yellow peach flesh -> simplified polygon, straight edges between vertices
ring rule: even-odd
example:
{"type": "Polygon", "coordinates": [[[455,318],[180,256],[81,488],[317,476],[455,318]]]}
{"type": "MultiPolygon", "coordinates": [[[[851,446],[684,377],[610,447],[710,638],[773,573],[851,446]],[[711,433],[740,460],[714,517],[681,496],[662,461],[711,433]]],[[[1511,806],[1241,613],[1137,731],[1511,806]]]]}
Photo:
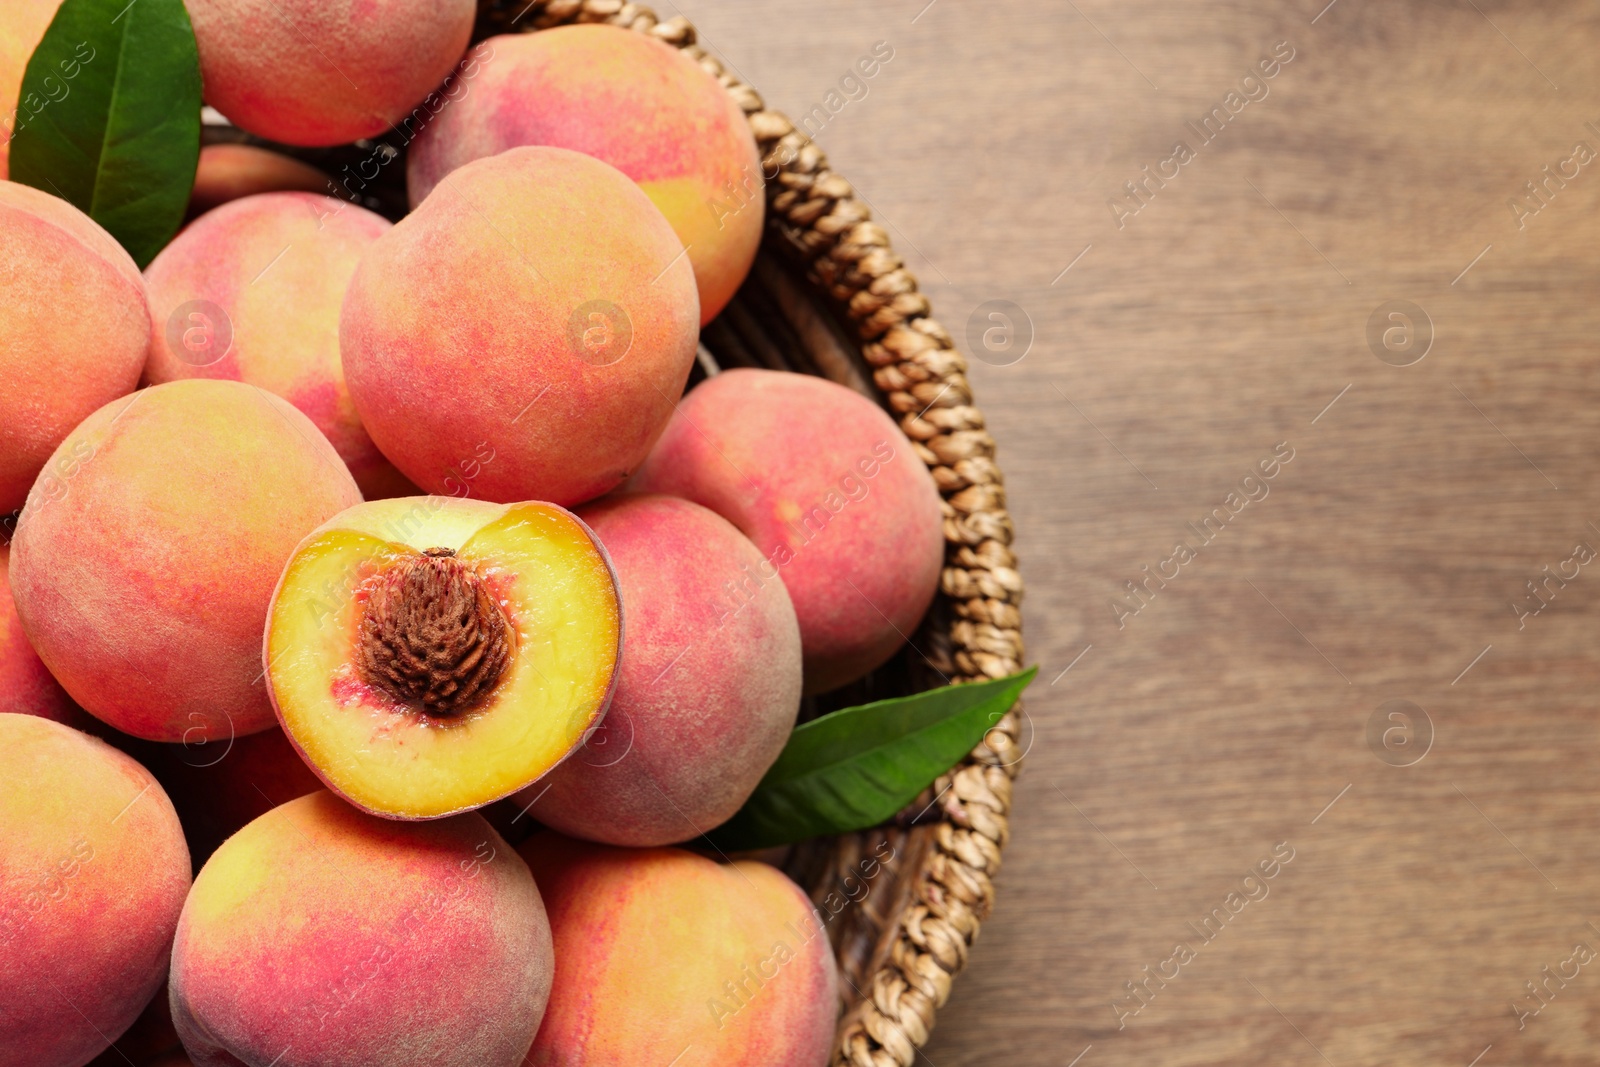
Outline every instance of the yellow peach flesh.
{"type": "MultiPolygon", "coordinates": [[[[402,541],[384,539],[367,529],[340,528],[338,518],[303,543],[282,578],[269,624],[265,652],[274,703],[287,733],[323,780],[352,803],[374,813],[403,818],[435,818],[480,806],[524,787],[561,761],[605,712],[618,658],[621,615],[610,564],[582,524],[555,506],[530,503],[434,512],[402,541]],[[506,672],[486,702],[448,718],[427,716],[364,680],[354,662],[368,586],[381,571],[432,546],[450,549],[477,569],[514,633],[514,650],[506,672]]],[[[405,505],[407,501],[384,501],[356,509],[372,513],[381,504],[405,505]]]]}

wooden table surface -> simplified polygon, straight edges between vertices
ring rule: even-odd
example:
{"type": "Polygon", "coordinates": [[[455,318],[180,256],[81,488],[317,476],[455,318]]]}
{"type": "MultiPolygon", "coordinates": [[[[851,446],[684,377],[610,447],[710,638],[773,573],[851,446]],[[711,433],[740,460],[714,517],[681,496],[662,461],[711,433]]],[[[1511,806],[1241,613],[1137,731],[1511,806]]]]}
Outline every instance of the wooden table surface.
{"type": "Polygon", "coordinates": [[[972,1065],[1591,1065],[1600,1060],[1600,731],[1596,725],[1600,616],[1600,431],[1600,248],[1600,9],[1590,2],[1290,0],[987,2],[681,0],[706,42],[791,117],[817,111],[816,139],[878,213],[973,363],[971,379],[1000,444],[1028,587],[1025,629],[1041,677],[1028,701],[1033,737],[992,917],[925,1053],[933,1067],[972,1065]],[[842,81],[880,41],[893,55],[870,80],[842,81]],[[987,301],[1015,305],[1010,347],[987,301]]]}

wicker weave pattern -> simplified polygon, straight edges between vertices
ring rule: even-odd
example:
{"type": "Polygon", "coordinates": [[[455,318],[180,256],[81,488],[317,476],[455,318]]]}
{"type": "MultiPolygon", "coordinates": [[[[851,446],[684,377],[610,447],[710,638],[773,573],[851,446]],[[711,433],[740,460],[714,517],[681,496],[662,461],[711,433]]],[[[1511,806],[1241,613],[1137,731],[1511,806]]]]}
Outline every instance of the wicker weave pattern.
{"type": "MultiPolygon", "coordinates": [[[[695,30],[682,16],[662,21],[647,7],[614,0],[484,0],[479,33],[539,29],[572,22],[607,22],[644,32],[681,49],[725,86],[749,120],[765,163],[768,225],[853,328],[872,381],[936,480],[943,497],[947,552],[940,600],[913,641],[934,670],[954,681],[1003,676],[1021,669],[1024,653],[1020,632],[1022,584],[1011,547],[1013,531],[993,441],[971,396],[964,359],[867,206],[854,198],[851,184],[831,170],[821,149],[697,44],[695,30]]],[[[994,901],[994,880],[1009,833],[1012,782],[1022,763],[1020,703],[965,760],[908,810],[900,825],[829,839],[788,865],[818,902],[841,888],[844,876],[887,844],[898,858],[869,897],[852,906],[830,931],[840,962],[846,996],[833,1063],[861,1067],[911,1067],[994,901]]],[[[815,361],[829,377],[861,387],[861,372],[819,352],[815,361]]]]}

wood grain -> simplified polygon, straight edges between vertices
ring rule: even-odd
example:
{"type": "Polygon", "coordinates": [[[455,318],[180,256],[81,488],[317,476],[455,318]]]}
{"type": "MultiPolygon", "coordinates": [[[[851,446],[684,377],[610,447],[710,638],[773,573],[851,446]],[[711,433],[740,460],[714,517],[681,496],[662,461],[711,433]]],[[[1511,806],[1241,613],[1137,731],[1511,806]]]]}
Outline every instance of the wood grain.
{"type": "Polygon", "coordinates": [[[984,350],[982,314],[968,349],[975,388],[1000,444],[1028,587],[1026,630],[1042,676],[1029,702],[1033,736],[997,907],[925,1053],[929,1064],[1229,1065],[1592,1064],[1600,1037],[1600,965],[1579,965],[1574,945],[1600,952],[1599,568],[1570,562],[1579,543],[1600,551],[1598,158],[1518,211],[1507,203],[1600,137],[1600,11],[1585,3],[1415,2],[1013,3],[693,0],[680,5],[709,46],[791,117],[815,114],[816,138],[885,223],[953,333],[991,300],[1012,301],[1032,325],[1027,356],[984,350]],[[1390,766],[1367,735],[1389,701],[1411,701],[1431,724],[1431,746],[1413,766],[1390,766]],[[1369,319],[1392,300],[1420,307],[1411,363],[1368,342],[1369,319]],[[1162,566],[1182,540],[1195,555],[1119,626],[1125,583],[1162,566]],[[1107,207],[1182,143],[1191,156],[1131,214],[1107,207]],[[1519,619],[1546,567],[1578,577],[1544,586],[1548,607],[1519,619]],[[845,80],[880,40],[894,51],[872,79],[845,80]],[[1294,453],[1269,482],[1240,483],[1280,446],[1294,453]],[[1244,80],[1283,41],[1294,55],[1271,79],[1244,80]],[[1185,527],[1221,507],[1229,522],[1208,544],[1185,527]],[[1294,855],[1270,880],[1243,881],[1276,848],[1294,855]],[[1208,144],[1190,127],[1217,106],[1228,121],[1208,144]],[[1537,1015],[1527,988],[1566,965],[1537,1015]],[[1141,1005],[1125,984],[1173,967],[1141,1005]],[[1209,942],[1195,928],[1216,908],[1228,919],[1209,942]]]}

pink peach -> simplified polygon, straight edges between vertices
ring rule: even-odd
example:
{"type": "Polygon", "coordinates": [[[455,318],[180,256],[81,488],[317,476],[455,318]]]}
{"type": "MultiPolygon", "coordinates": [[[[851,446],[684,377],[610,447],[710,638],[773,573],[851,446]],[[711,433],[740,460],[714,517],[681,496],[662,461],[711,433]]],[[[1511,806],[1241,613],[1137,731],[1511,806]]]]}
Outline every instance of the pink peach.
{"type": "Polygon", "coordinates": [[[526,1063],[531,1067],[625,1067],[670,1063],[678,1067],[720,1067],[727,1064],[760,1064],[764,1067],[823,1067],[829,1060],[838,1008],[837,970],[825,930],[805,893],[776,869],[754,861],[725,865],[676,849],[627,850],[574,842],[545,832],[521,846],[544,895],[554,939],[556,974],[544,1019],[526,1063]]]}
{"type": "Polygon", "coordinates": [[[189,860],[177,816],[159,785],[140,764],[102,742],[63,725],[30,715],[0,714],[0,839],[6,843],[0,853],[0,1067],[76,1067],[89,1061],[134,1022],[166,977],[169,950],[190,880],[189,860]]]}
{"type": "Polygon", "coordinates": [[[6,311],[0,318],[0,407],[0,515],[18,509],[51,454],[73,428],[96,409],[136,388],[151,328],[144,285],[134,261],[105,230],[71,204],[33,188],[0,181],[0,304],[6,311]]]}
{"type": "Polygon", "coordinates": [[[476,12],[474,0],[185,0],[197,40],[206,101],[243,129],[281,143],[313,146],[332,145],[377,135],[397,123],[445,79],[467,48],[476,12]]]}
{"type": "Polygon", "coordinates": [[[311,421],[284,400],[239,382],[191,380],[153,386],[99,409],[68,436],[29,495],[13,540],[10,577],[17,608],[29,640],[63,687],[90,713],[124,732],[152,740],[191,742],[253,733],[275,722],[263,677],[260,646],[274,584],[300,538],[337,512],[359,501],[359,492],[339,457],[311,421]]]}
{"type": "Polygon", "coordinates": [[[749,271],[761,239],[765,203],[760,156],[745,114],[719,82],[680,50],[644,34],[612,25],[586,24],[492,38],[480,45],[482,67],[460,96],[423,129],[408,160],[408,183],[413,204],[420,203],[444,176],[465,163],[521,145],[544,145],[574,149],[610,163],[637,182],[670,222],[688,252],[699,290],[701,322],[709,322],[728,302],[749,271]]]}
{"type": "Polygon", "coordinates": [[[739,809],[786,743],[798,709],[801,687],[800,637],[791,603],[776,573],[763,578],[764,558],[728,521],[688,501],[664,496],[626,496],[603,500],[579,512],[605,546],[617,571],[623,606],[625,651],[617,690],[603,726],[577,754],[518,797],[541,823],[571,835],[618,845],[659,845],[694,838],[727,820],[739,809]]]}
{"type": "Polygon", "coordinates": [[[497,502],[544,500],[563,505],[589,500],[622,482],[642,460],[668,418],[694,363],[699,309],[691,269],[669,224],[636,185],[605,163],[563,148],[517,148],[464,166],[450,175],[416,210],[368,248],[350,286],[341,318],[341,352],[350,392],[372,438],[401,471],[429,493],[453,493],[464,483],[473,496],[497,502]]]}
{"type": "Polygon", "coordinates": [[[943,559],[942,504],[930,473],[886,412],[853,390],[817,377],[777,371],[738,369],[718,374],[688,394],[633,484],[638,490],[679,495],[717,511],[747,535],[782,579],[796,609],[804,651],[807,692],[819,692],[851,682],[884,662],[908,640],[936,593],[943,559]]]}
{"type": "Polygon", "coordinates": [[[273,808],[228,840],[201,869],[179,921],[172,957],[171,997],[174,1021],[187,1052],[197,1067],[374,1067],[419,1063],[437,1067],[513,1067],[521,1062],[539,1025],[553,972],[551,938],[543,905],[527,866],[476,813],[427,823],[391,822],[360,812],[324,791],[273,808]]]}
{"type": "Polygon", "coordinates": [[[204,215],[184,229],[145,269],[153,323],[144,378],[155,384],[189,378],[218,378],[247,382],[282,397],[306,414],[337,450],[367,498],[409,495],[416,489],[384,458],[362,425],[346,385],[339,352],[339,315],[344,296],[362,254],[392,226],[388,221],[364,208],[325,196],[302,192],[271,192],[234,200],[204,215]]]}

